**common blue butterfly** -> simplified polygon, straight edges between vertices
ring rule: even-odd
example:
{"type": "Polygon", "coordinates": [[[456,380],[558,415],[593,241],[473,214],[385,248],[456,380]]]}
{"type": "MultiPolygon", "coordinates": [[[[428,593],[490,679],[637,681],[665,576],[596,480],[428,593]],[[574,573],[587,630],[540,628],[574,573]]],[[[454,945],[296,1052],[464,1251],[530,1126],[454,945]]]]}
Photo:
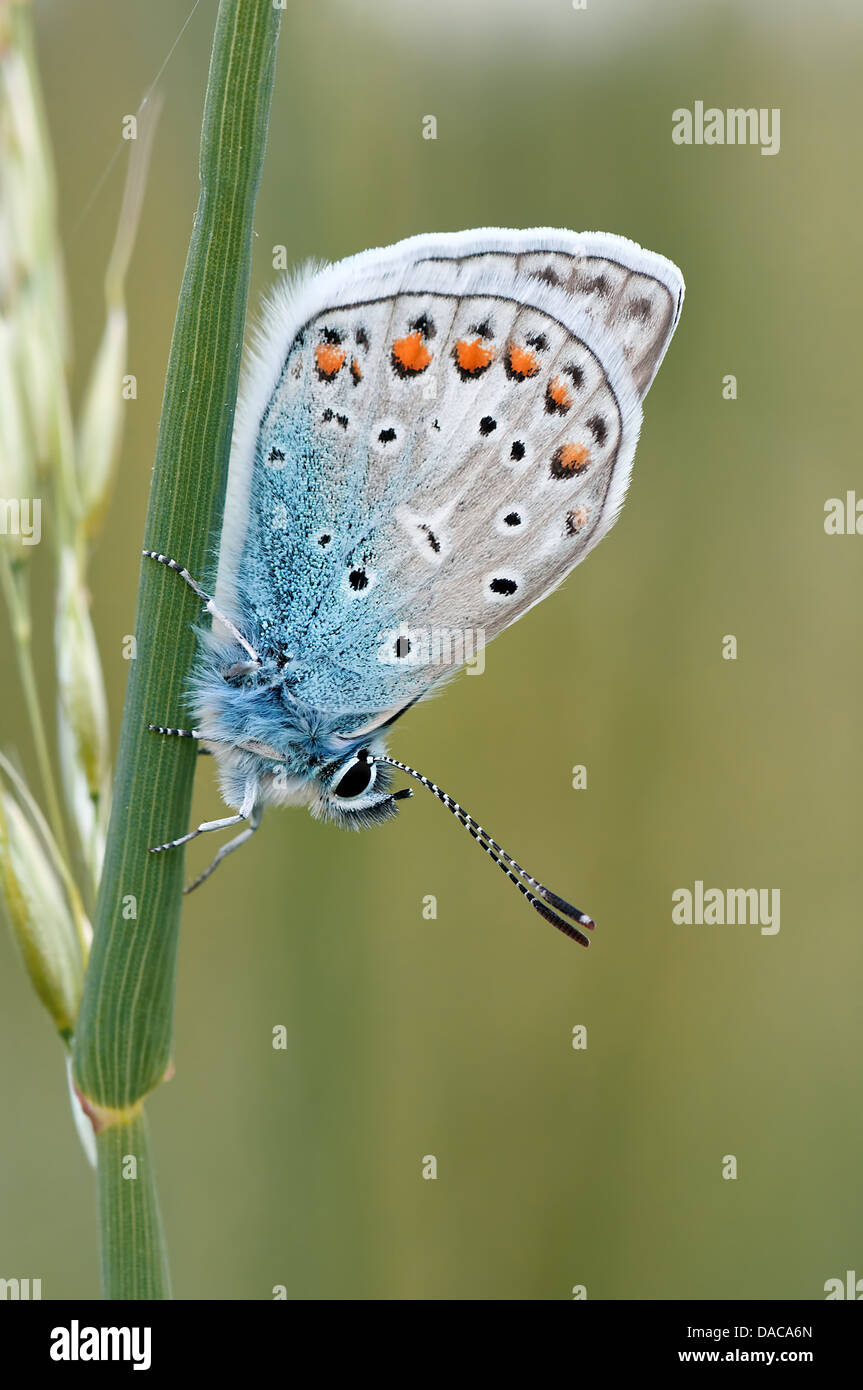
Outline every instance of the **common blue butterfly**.
{"type": "Polygon", "coordinates": [[[411,790],[390,790],[396,769],[430,789],[468,830],[542,916],[584,946],[593,920],[526,873],[458,804],[416,770],[386,755],[385,739],[394,722],[464,662],[463,645],[434,643],[434,661],[417,660],[417,634],[476,632],[492,638],[552,591],[612,526],[624,501],[641,421],[641,405],[677,325],[685,288],[674,264],[619,236],[548,229],[483,229],[413,238],[324,267],[308,267],[267,301],[238,404],[214,599],[175,560],[149,549],[144,554],[178,572],[205,604],[213,627],[202,633],[190,691],[196,724],[189,731],[150,725],[155,732],[195,738],[218,759],[223,796],[236,814],[206,823],[153,851],[175,847],[206,831],[244,824],[191,888],[256,831],[266,804],[299,804],[350,829],[389,819],[411,790]]]}

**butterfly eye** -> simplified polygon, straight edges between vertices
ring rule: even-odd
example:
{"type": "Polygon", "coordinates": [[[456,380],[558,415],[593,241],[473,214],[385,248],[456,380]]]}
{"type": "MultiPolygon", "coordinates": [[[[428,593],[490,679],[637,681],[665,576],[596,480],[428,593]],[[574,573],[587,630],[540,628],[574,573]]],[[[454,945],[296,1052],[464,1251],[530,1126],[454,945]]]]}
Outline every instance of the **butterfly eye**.
{"type": "Polygon", "coordinates": [[[361,753],[357,759],[348,764],[334,788],[334,794],[342,799],[352,799],[358,797],[368,790],[375,780],[376,772],[375,764],[367,759],[367,755],[361,753]]]}

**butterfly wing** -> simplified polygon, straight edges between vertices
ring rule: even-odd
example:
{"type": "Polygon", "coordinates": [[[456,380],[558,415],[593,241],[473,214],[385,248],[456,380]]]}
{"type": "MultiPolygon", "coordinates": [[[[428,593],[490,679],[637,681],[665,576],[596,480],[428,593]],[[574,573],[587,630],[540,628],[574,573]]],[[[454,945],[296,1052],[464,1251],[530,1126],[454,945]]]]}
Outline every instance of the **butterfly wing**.
{"type": "Polygon", "coordinates": [[[466,643],[490,639],[549,593],[611,527],[625,496],[641,420],[641,403],[677,324],[683,281],[672,264],[619,238],[543,230],[528,232],[489,231],[411,240],[319,271],[271,303],[243,399],[232,457],[217,597],[255,630],[256,641],[285,655],[296,697],[323,711],[367,715],[409,704],[465,659],[466,643]]]}

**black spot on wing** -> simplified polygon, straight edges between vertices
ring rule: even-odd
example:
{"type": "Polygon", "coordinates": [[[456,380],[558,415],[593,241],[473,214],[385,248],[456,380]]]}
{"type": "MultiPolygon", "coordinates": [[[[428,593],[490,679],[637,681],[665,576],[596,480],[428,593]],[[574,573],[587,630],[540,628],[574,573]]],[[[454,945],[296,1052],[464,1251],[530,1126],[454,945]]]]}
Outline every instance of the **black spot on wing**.
{"type": "Polygon", "coordinates": [[[440,541],[430,527],[425,523],[421,523],[417,528],[426,535],[433,553],[440,554],[441,546],[440,541]]]}
{"type": "Polygon", "coordinates": [[[347,415],[336,413],[331,409],[327,407],[322,413],[322,420],[326,423],[334,421],[343,429],[347,429],[349,421],[347,415]]]}
{"type": "Polygon", "coordinates": [[[608,436],[608,429],[606,421],[600,414],[595,414],[586,421],[587,428],[591,429],[595,442],[600,446],[604,444],[608,436]]]}
{"type": "Polygon", "coordinates": [[[409,324],[409,328],[420,333],[424,339],[430,340],[436,336],[436,327],[433,321],[426,313],[422,313],[414,320],[409,324]]]}

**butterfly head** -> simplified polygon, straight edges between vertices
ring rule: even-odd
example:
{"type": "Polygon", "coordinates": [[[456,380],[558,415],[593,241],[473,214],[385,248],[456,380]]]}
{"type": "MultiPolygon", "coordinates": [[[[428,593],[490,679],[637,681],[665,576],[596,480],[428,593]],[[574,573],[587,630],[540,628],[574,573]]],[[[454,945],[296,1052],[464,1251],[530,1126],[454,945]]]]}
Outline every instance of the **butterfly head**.
{"type": "Polygon", "coordinates": [[[413,795],[409,788],[394,792],[390,790],[393,772],[392,767],[368,747],[362,747],[322,769],[316,777],[317,797],[311,804],[312,815],[336,822],[343,829],[363,829],[389,819],[398,812],[398,802],[413,795]]]}

